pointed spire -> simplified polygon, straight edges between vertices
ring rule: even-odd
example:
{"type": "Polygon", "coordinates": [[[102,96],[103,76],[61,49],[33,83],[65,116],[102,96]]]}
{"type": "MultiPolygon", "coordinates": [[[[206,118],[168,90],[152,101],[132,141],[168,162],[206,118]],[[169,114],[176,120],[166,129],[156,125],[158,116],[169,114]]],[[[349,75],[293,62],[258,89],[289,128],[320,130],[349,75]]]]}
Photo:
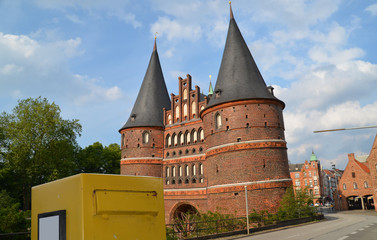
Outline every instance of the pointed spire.
{"type": "Polygon", "coordinates": [[[154,43],[153,51],[157,51],[156,42],[156,40],[158,32],[155,32],[154,43]]]}
{"type": "Polygon", "coordinates": [[[310,161],[317,161],[318,159],[314,152],[313,148],[312,150],[312,153],[310,159],[310,161]]]}
{"type": "Polygon", "coordinates": [[[223,103],[233,101],[249,99],[272,99],[280,101],[269,91],[259,70],[240,31],[234,18],[232,9],[230,4],[230,20],[226,42],[217,80],[214,91],[214,97],[211,98],[207,106],[209,107],[223,103]]]}
{"type": "Polygon", "coordinates": [[[231,3],[231,1],[229,1],[230,9],[230,19],[234,19],[232,8],[231,3]]]}
{"type": "Polygon", "coordinates": [[[120,130],[132,127],[139,127],[144,126],[148,127],[153,126],[158,126],[163,127],[163,108],[170,109],[171,104],[170,101],[163,75],[158,55],[156,44],[156,38],[155,38],[153,51],[150,60],[146,73],[133,108],[131,112],[130,116],[128,120],[125,124],[120,130]]]}
{"type": "Polygon", "coordinates": [[[210,81],[208,95],[213,95],[213,89],[212,85],[211,80],[212,75],[209,75],[210,81]]]}

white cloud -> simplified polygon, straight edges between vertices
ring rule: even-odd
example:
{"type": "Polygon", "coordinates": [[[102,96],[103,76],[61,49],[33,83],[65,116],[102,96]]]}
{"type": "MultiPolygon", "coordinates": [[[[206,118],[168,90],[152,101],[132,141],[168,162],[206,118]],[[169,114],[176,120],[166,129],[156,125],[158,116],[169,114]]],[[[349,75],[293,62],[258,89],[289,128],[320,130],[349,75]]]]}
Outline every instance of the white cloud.
{"type": "Polygon", "coordinates": [[[331,16],[338,8],[341,2],[340,0],[329,1],[325,0],[307,1],[299,1],[279,0],[272,3],[269,1],[254,1],[253,3],[257,7],[250,8],[250,1],[245,1],[240,4],[249,6],[243,6],[244,11],[253,11],[252,20],[258,22],[271,22],[281,24],[283,24],[289,28],[294,29],[305,29],[312,25],[325,20],[331,16]]]}
{"type": "Polygon", "coordinates": [[[0,81],[1,85],[0,92],[1,96],[8,96],[14,98],[35,96],[53,96],[54,98],[63,99],[68,102],[72,100],[78,104],[86,104],[96,101],[113,101],[120,98],[123,94],[117,86],[107,87],[101,86],[101,82],[90,78],[71,74],[68,68],[68,63],[69,59],[79,56],[84,52],[80,49],[81,43],[80,38],[47,42],[38,42],[28,36],[4,34],[0,32],[0,52],[2,52],[0,59],[0,81]]]}
{"type": "Polygon", "coordinates": [[[23,67],[15,65],[16,64],[8,64],[4,65],[4,66],[0,68],[0,72],[5,75],[10,75],[18,73],[23,71],[23,67]]]}
{"type": "Polygon", "coordinates": [[[86,23],[78,17],[79,16],[73,15],[68,14],[67,16],[66,14],[66,18],[72,22],[75,23],[83,25],[86,23]]]}
{"type": "Polygon", "coordinates": [[[377,3],[373,4],[369,6],[364,10],[368,12],[372,15],[375,16],[377,15],[377,3]]]}
{"type": "Polygon", "coordinates": [[[175,20],[172,20],[167,17],[159,17],[157,21],[158,22],[153,23],[151,27],[151,33],[153,33],[158,32],[161,37],[165,36],[166,34],[166,38],[170,41],[174,40],[175,41],[179,40],[180,39],[185,39],[189,40],[194,41],[198,40],[200,38],[202,34],[202,30],[200,26],[182,24],[175,20]]]}
{"type": "MultiPolygon", "coordinates": [[[[114,17],[128,24],[131,24],[134,28],[138,28],[142,26],[142,23],[136,19],[136,15],[131,12],[129,8],[130,1],[126,0],[112,0],[111,2],[104,0],[56,0],[52,1],[48,0],[35,0],[36,5],[41,8],[53,9],[57,9],[67,13],[67,9],[74,10],[81,9],[88,12],[92,15],[101,18],[104,16],[110,17],[114,17]],[[129,10],[126,13],[125,9],[129,10]]],[[[75,23],[83,25],[85,22],[77,16],[70,14],[66,14],[66,18],[75,23]]]]}

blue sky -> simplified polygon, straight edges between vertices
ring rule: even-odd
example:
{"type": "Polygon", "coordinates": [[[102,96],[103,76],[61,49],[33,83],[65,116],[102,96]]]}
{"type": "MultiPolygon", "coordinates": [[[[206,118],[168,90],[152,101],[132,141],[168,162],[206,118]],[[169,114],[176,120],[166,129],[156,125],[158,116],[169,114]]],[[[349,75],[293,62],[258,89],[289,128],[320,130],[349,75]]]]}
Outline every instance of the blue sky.
{"type": "MultiPolygon", "coordinates": [[[[177,78],[189,74],[193,77],[193,83],[207,93],[210,74],[214,85],[218,73],[229,21],[229,1],[211,0],[207,1],[153,0],[138,1],[122,0],[0,0],[0,111],[10,112],[19,99],[42,96],[61,106],[63,119],[79,119],[84,129],[78,143],[83,147],[98,141],[106,145],[120,142],[119,130],[128,118],[143,79],[153,47],[154,32],[158,32],[157,42],[160,59],[169,93],[177,93],[177,78]]],[[[284,113],[289,160],[294,164],[310,158],[312,148],[327,169],[333,161],[338,168],[344,168],[347,162],[347,153],[369,154],[377,129],[358,130],[317,134],[313,134],[313,130],[377,125],[377,2],[369,0],[313,0],[309,1],[291,0],[233,0],[232,5],[236,20],[243,35],[267,84],[275,86],[275,95],[286,103],[284,113]]]]}

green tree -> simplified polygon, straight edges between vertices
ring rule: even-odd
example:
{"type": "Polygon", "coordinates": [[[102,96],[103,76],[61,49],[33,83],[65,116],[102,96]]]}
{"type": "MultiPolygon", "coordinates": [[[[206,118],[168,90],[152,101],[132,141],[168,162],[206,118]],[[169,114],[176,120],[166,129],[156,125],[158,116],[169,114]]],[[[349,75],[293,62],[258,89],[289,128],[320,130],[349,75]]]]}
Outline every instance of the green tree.
{"type": "Polygon", "coordinates": [[[76,173],[96,173],[115,174],[119,174],[120,170],[120,164],[121,152],[119,144],[111,144],[107,147],[103,147],[102,143],[96,142],[90,145],[85,148],[80,150],[78,156],[76,160],[76,173]]]}
{"type": "Polygon", "coordinates": [[[281,202],[281,205],[278,211],[278,215],[280,219],[293,219],[302,217],[306,217],[313,216],[315,213],[315,209],[311,206],[313,202],[311,196],[307,193],[306,189],[302,190],[296,190],[296,195],[295,193],[292,186],[288,188],[287,187],[286,193],[285,193],[281,202]]]}
{"type": "Polygon", "coordinates": [[[30,221],[26,218],[30,216],[30,211],[20,211],[20,204],[15,199],[11,198],[5,190],[0,191],[0,233],[21,232],[26,232],[28,227],[30,227],[30,221]]]}
{"type": "Polygon", "coordinates": [[[60,107],[54,103],[49,103],[47,99],[39,97],[35,99],[31,98],[19,101],[17,106],[13,110],[11,114],[3,113],[0,116],[0,153],[2,164],[0,171],[1,188],[6,189],[10,195],[21,200],[23,209],[30,209],[31,191],[31,187],[67,176],[73,174],[75,157],[79,148],[76,141],[76,137],[81,133],[81,126],[77,120],[64,120],[60,115],[60,107]]]}

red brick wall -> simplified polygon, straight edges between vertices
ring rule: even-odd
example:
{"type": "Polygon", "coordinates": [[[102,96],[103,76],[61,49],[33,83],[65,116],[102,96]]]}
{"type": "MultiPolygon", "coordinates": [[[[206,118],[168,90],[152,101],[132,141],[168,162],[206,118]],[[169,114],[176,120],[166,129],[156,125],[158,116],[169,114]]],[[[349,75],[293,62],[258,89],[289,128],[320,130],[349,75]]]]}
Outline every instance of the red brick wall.
{"type": "Polygon", "coordinates": [[[122,139],[121,146],[121,153],[122,157],[121,162],[121,175],[131,175],[150,176],[161,177],[162,169],[163,146],[164,140],[163,129],[158,127],[137,127],[133,128],[123,129],[121,132],[122,139]],[[143,143],[143,133],[149,132],[149,139],[148,143],[143,143]]]}
{"type": "Polygon", "coordinates": [[[372,147],[372,148],[369,155],[368,160],[370,170],[371,182],[371,187],[373,190],[373,196],[375,205],[375,209],[377,212],[377,134],[372,147]]]}
{"type": "MultiPolygon", "coordinates": [[[[366,172],[356,161],[355,156],[352,152],[352,154],[348,154],[349,161],[339,182],[338,187],[338,191],[340,195],[341,193],[342,199],[342,210],[348,209],[347,206],[346,198],[352,196],[360,196],[373,195],[373,189],[371,181],[370,173],[366,172]],[[365,188],[364,183],[368,181],[368,188],[365,188]],[[357,189],[354,189],[353,185],[355,182],[357,185],[357,189]],[[343,188],[345,183],[346,189],[343,188]]],[[[369,167],[366,168],[369,170],[369,167]]]]}

